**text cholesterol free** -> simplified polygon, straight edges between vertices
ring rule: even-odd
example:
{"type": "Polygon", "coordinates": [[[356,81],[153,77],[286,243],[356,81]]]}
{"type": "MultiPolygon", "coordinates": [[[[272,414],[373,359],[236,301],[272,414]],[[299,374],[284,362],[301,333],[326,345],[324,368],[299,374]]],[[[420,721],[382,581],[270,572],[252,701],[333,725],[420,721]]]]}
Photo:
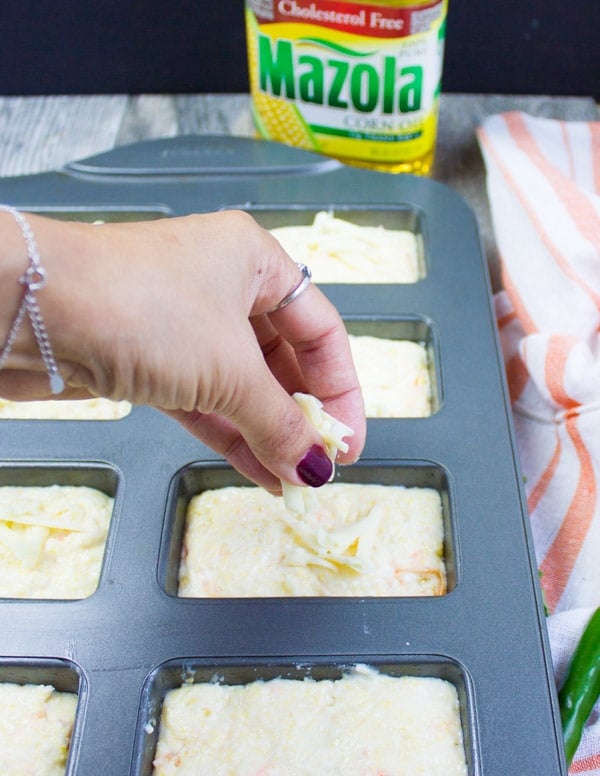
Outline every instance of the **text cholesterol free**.
{"type": "Polygon", "coordinates": [[[404,24],[404,20],[400,18],[385,17],[380,11],[370,11],[367,17],[366,9],[362,9],[356,13],[347,13],[331,10],[317,9],[315,2],[307,7],[300,6],[295,0],[280,0],[277,6],[278,10],[282,17],[338,24],[377,30],[383,30],[402,31],[404,24]]]}

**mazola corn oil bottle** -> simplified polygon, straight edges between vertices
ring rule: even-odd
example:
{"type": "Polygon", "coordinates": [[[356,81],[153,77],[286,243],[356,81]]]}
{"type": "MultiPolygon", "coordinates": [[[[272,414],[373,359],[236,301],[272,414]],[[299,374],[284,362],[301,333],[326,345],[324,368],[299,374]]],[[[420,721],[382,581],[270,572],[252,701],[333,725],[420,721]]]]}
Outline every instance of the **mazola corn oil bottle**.
{"type": "Polygon", "coordinates": [[[350,164],[393,172],[429,173],[433,164],[441,81],[447,0],[246,0],[246,21],[250,82],[254,119],[258,134],[265,138],[325,154],[350,164]]]}

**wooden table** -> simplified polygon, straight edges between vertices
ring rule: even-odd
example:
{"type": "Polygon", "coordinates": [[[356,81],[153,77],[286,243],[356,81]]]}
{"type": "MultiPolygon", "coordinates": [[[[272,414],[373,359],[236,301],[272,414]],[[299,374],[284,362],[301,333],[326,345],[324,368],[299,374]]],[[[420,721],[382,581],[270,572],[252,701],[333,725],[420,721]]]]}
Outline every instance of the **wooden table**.
{"type": "MultiPolygon", "coordinates": [[[[12,176],[56,169],[68,162],[144,139],[182,135],[211,133],[250,136],[254,135],[248,94],[222,95],[199,94],[195,95],[85,96],[12,97],[0,99],[0,176],[12,176]]],[[[523,97],[445,94],[442,98],[434,178],[453,187],[469,201],[477,217],[488,260],[494,291],[500,287],[498,261],[485,188],[485,172],[474,131],[486,115],[512,110],[523,110],[533,115],[566,120],[593,120],[598,118],[598,109],[593,99],[578,97],[523,97]]]]}

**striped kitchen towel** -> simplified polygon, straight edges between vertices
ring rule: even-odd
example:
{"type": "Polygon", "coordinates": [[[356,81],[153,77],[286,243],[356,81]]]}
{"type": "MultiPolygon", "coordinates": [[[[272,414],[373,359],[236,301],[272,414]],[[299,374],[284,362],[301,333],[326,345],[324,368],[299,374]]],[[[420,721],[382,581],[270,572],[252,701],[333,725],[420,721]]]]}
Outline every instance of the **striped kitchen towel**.
{"type": "MultiPolygon", "coordinates": [[[[486,166],[488,194],[501,265],[503,290],[494,298],[536,554],[549,615],[548,627],[558,685],[578,639],[593,610],[600,604],[600,122],[563,122],[512,112],[488,117],[478,129],[478,138],[486,166]]],[[[593,712],[569,773],[600,776],[600,702],[593,712]]]]}

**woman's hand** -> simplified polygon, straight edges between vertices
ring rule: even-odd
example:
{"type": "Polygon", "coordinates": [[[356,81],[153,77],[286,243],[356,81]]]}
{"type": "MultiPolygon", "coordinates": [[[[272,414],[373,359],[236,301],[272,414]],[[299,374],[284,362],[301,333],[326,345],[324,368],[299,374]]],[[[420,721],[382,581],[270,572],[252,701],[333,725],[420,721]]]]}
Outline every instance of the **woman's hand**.
{"type": "MultiPolygon", "coordinates": [[[[300,270],[271,235],[241,210],[130,224],[87,225],[27,216],[38,241],[41,260],[49,280],[38,296],[60,373],[68,386],[61,398],[105,397],[160,407],[249,478],[274,492],[280,492],[280,479],[297,484],[322,485],[332,469],[317,435],[290,394],[297,391],[313,394],[323,402],[324,410],[354,429],[347,454],[340,455],[340,463],[355,461],[364,445],[365,421],[361,395],[343,323],[334,307],[313,284],[278,312],[270,312],[301,280],[300,270]]],[[[14,399],[50,398],[47,378],[29,325],[24,323],[4,370],[0,371],[0,395],[14,399]]],[[[13,248],[9,263],[14,283],[27,265],[25,246],[19,246],[21,267],[15,269],[14,234],[9,241],[13,248]]],[[[13,304],[2,317],[0,336],[7,330],[20,293],[15,289],[13,304]]],[[[10,282],[3,268],[3,283],[10,282]]]]}

